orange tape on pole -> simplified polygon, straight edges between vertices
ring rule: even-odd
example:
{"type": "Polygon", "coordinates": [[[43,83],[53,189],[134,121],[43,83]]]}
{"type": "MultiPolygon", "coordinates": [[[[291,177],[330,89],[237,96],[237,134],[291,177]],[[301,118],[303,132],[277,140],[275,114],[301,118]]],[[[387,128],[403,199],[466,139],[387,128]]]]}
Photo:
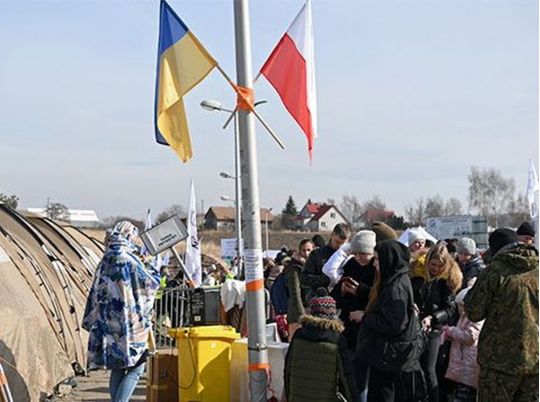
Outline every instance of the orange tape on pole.
{"type": "Polygon", "coordinates": [[[249,364],[248,369],[248,371],[256,371],[269,370],[270,368],[270,367],[269,363],[256,363],[254,364],[249,364]]]}
{"type": "Polygon", "coordinates": [[[253,89],[239,86],[234,86],[237,94],[237,107],[239,110],[254,111],[254,94],[253,89]]]}
{"type": "Polygon", "coordinates": [[[264,281],[263,279],[259,279],[247,283],[246,286],[246,290],[249,291],[256,291],[260,290],[264,288],[264,281]]]}

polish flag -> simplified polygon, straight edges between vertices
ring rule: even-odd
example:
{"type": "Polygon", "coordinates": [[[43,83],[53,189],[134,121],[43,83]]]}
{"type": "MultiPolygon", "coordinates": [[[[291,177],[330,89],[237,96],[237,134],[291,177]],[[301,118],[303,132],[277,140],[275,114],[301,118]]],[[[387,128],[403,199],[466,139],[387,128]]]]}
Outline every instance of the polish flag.
{"type": "Polygon", "coordinates": [[[265,76],[278,93],[285,106],[304,132],[308,141],[309,156],[311,161],[314,140],[317,136],[317,118],[315,72],[314,59],[313,31],[310,0],[308,0],[304,5],[259,72],[265,76]]]}

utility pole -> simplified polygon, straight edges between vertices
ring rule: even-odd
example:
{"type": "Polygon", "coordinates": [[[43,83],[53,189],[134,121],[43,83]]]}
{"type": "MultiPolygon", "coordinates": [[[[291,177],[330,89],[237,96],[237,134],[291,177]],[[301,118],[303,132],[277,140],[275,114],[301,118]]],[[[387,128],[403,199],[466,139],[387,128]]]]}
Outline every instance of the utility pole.
{"type": "MultiPolygon", "coordinates": [[[[265,301],[262,259],[262,250],[257,159],[254,120],[254,116],[250,111],[238,109],[238,124],[240,145],[242,188],[242,202],[243,220],[245,225],[244,236],[245,245],[244,254],[246,285],[247,294],[246,298],[248,317],[248,354],[249,362],[248,366],[249,376],[250,402],[267,401],[268,368],[269,370],[265,329],[266,321],[264,305],[265,301]]],[[[237,78],[237,85],[251,89],[253,76],[252,71],[249,14],[248,0],[234,0],[235,31],[237,78]]]]}
{"type": "Polygon", "coordinates": [[[237,249],[238,277],[243,280],[245,279],[244,266],[242,259],[242,226],[241,215],[242,217],[241,208],[241,178],[240,155],[238,118],[238,114],[235,114],[234,118],[235,152],[235,201],[236,225],[237,249]]]}

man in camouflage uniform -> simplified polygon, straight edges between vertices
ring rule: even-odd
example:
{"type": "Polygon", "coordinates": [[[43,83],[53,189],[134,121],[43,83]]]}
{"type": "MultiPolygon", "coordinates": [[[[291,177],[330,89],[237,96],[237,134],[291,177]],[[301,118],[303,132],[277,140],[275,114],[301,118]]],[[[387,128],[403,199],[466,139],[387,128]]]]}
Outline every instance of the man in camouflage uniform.
{"type": "Polygon", "coordinates": [[[538,252],[533,246],[519,243],[516,233],[508,229],[498,229],[490,235],[489,243],[494,255],[491,265],[480,274],[476,283],[464,300],[468,318],[473,321],[485,320],[479,339],[478,361],[480,366],[480,373],[478,402],[521,402],[538,401],[539,394],[538,385],[538,366],[539,362],[538,335],[539,314],[538,285],[539,265],[538,252]]]}

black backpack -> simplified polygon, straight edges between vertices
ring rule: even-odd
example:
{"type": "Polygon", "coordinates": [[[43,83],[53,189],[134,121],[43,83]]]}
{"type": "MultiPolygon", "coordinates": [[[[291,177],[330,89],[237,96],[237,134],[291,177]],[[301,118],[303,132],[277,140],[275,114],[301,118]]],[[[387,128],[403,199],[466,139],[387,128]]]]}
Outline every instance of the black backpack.
{"type": "Polygon", "coordinates": [[[270,290],[270,299],[276,315],[287,314],[288,309],[289,293],[287,286],[287,278],[285,272],[281,272],[274,281],[270,290]]]}

